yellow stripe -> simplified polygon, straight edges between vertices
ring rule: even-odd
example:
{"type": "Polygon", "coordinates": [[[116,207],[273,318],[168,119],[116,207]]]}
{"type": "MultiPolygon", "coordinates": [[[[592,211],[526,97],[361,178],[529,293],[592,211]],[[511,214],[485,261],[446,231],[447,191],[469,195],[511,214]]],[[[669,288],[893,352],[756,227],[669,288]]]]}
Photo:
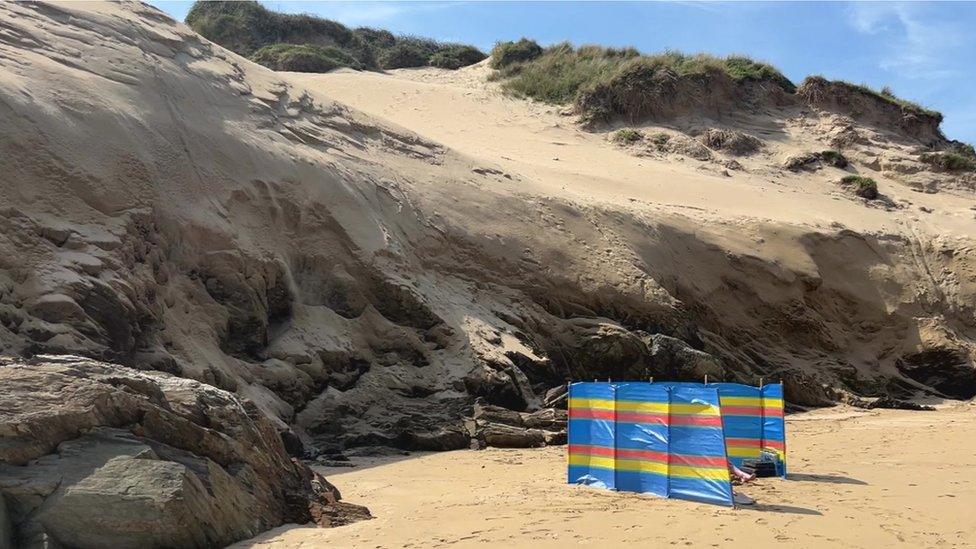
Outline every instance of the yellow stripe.
{"type": "Polygon", "coordinates": [[[583,454],[571,454],[569,457],[569,465],[595,467],[609,469],[614,469],[614,463],[615,461],[613,457],[587,455],[583,454]]]}
{"type": "Polygon", "coordinates": [[[695,404],[673,403],[671,405],[671,415],[695,415],[716,416],[720,415],[720,409],[718,406],[706,404],[695,404]]]}
{"type": "Polygon", "coordinates": [[[621,400],[616,402],[616,410],[624,412],[655,413],[659,413],[664,414],[668,413],[668,403],[663,402],[631,401],[621,400]]]}
{"type": "Polygon", "coordinates": [[[622,401],[615,401],[606,399],[589,399],[575,398],[570,400],[570,407],[576,409],[592,409],[633,413],[651,413],[666,414],[670,413],[674,415],[695,415],[716,416],[720,415],[720,408],[714,405],[700,404],[674,403],[670,404],[658,402],[622,401]]]}
{"type": "Polygon", "coordinates": [[[722,396],[720,399],[722,405],[735,406],[753,406],[758,407],[762,406],[762,399],[758,397],[740,397],[722,396]]]}
{"type": "MultiPolygon", "coordinates": [[[[668,413],[668,403],[658,402],[632,401],[604,399],[571,398],[570,406],[576,408],[583,408],[651,413],[668,413]]],[[[752,406],[778,409],[783,407],[783,399],[763,399],[748,397],[721,397],[721,404],[731,406],[752,406]]],[[[705,415],[719,415],[719,410],[717,406],[706,404],[695,404],[673,403],[670,406],[673,413],[687,414],[692,413],[701,413],[705,415]]]]}
{"type": "Polygon", "coordinates": [[[676,477],[715,480],[722,480],[726,481],[730,480],[729,473],[727,468],[708,468],[684,466],[672,465],[669,472],[669,476],[676,477]]]}
{"type": "Polygon", "coordinates": [[[608,399],[598,399],[576,398],[569,399],[569,405],[571,408],[582,409],[600,409],[613,411],[615,408],[615,404],[614,400],[608,399]]]}
{"type": "Polygon", "coordinates": [[[668,475],[668,464],[653,461],[643,460],[626,460],[622,459],[616,461],[616,470],[622,471],[646,473],[654,473],[664,475],[668,475]]]}
{"type": "Polygon", "coordinates": [[[745,458],[758,457],[760,456],[760,449],[755,447],[739,447],[729,446],[727,452],[729,457],[741,457],[745,458]]]}

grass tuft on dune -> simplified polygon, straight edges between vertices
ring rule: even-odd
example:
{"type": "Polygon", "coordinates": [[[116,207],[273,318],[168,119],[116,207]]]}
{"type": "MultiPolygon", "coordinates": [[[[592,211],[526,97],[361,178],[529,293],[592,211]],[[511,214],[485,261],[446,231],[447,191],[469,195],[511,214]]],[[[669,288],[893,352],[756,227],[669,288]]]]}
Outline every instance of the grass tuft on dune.
{"type": "Polygon", "coordinates": [[[454,69],[473,64],[485,59],[486,55],[472,46],[450,43],[412,36],[397,36],[385,30],[366,27],[351,29],[335,21],[306,14],[287,14],[274,12],[253,1],[197,1],[186,16],[186,23],[203,36],[235,52],[272,69],[305,72],[325,72],[341,67],[370,70],[431,66],[454,69]]]}

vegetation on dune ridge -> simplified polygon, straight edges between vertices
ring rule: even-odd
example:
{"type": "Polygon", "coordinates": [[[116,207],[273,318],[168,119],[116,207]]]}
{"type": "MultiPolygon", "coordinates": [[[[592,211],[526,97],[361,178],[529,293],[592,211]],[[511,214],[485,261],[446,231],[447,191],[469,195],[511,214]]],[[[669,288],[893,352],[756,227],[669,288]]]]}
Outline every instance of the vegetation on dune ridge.
{"type": "Polygon", "coordinates": [[[555,104],[575,103],[583,113],[602,119],[617,115],[637,117],[646,106],[640,104],[654,98],[642,97],[646,92],[657,90],[657,95],[672,89],[676,81],[683,78],[692,79],[725,78],[734,83],[751,82],[768,83],[788,93],[796,91],[793,83],[772,66],[741,56],[721,58],[705,54],[690,55],[674,51],[653,55],[646,55],[633,48],[610,48],[588,45],[577,48],[566,42],[543,48],[531,40],[523,39],[517,42],[498,43],[492,51],[492,67],[499,70],[493,77],[503,81],[503,87],[513,94],[555,104]]]}
{"type": "MultiPolygon", "coordinates": [[[[706,54],[686,54],[674,50],[652,55],[643,54],[634,48],[611,48],[588,45],[577,47],[565,42],[544,48],[532,40],[523,38],[518,41],[497,43],[491,54],[491,65],[496,71],[491,78],[501,81],[504,89],[514,95],[553,104],[574,104],[579,112],[590,120],[606,120],[617,116],[634,120],[659,112],[666,112],[682,82],[687,83],[686,90],[711,92],[723,86],[723,80],[737,86],[754,82],[766,90],[780,90],[786,94],[797,94],[798,87],[773,66],[744,56],[718,57],[706,54]]],[[[842,86],[885,104],[890,104],[913,113],[942,120],[940,113],[895,96],[888,88],[877,91],[867,86],[840,81],[829,81],[818,76],[805,79],[804,84],[810,83],[842,86]]],[[[701,92],[691,101],[703,101],[701,92]]]]}
{"type": "MultiPolygon", "coordinates": [[[[823,98],[845,107],[844,100],[830,99],[836,95],[864,98],[899,108],[910,125],[913,120],[936,127],[942,120],[942,114],[896,96],[886,87],[879,91],[862,84],[828,80],[820,76],[807,77],[799,88],[774,66],[743,56],[718,57],[702,53],[691,55],[671,50],[649,56],[633,48],[615,48],[587,45],[576,47],[565,41],[545,48],[529,38],[496,44],[491,54],[492,79],[502,81],[503,88],[514,95],[553,104],[573,104],[586,122],[602,122],[617,118],[636,120],[695,112],[720,112],[730,101],[747,105],[761,104],[768,97],[778,104],[777,94],[796,94],[807,100],[823,98]]],[[[360,70],[376,70],[431,66],[452,70],[478,63],[488,56],[473,46],[410,36],[397,36],[386,30],[363,27],[352,29],[334,21],[305,14],[274,13],[253,0],[241,1],[196,1],[186,17],[186,23],[207,38],[275,71],[324,72],[344,67],[360,70]]],[[[971,148],[961,144],[944,159],[946,171],[970,170],[971,148]]]]}
{"type": "Polygon", "coordinates": [[[532,60],[542,55],[544,49],[534,41],[522,37],[520,40],[513,42],[502,42],[497,44],[492,52],[491,68],[500,69],[518,63],[532,60]]]}
{"type": "Polygon", "coordinates": [[[924,107],[919,104],[896,96],[889,87],[885,86],[880,91],[876,90],[865,84],[857,84],[843,80],[829,80],[822,76],[816,75],[806,77],[801,86],[805,86],[811,83],[828,84],[845,87],[881,102],[884,103],[934,118],[941,122],[944,117],[940,112],[924,107]]]}
{"type": "Polygon", "coordinates": [[[321,46],[309,44],[274,44],[260,48],[251,56],[252,60],[273,70],[301,72],[325,72],[342,67],[348,67],[361,70],[363,66],[360,61],[341,49],[333,46],[321,46]]]}
{"type": "Polygon", "coordinates": [[[409,36],[396,36],[386,30],[367,28],[351,29],[337,22],[305,14],[284,14],[271,11],[254,1],[196,1],[187,16],[186,23],[203,36],[235,52],[272,69],[308,72],[324,72],[341,67],[370,70],[431,66],[454,69],[473,64],[485,59],[486,55],[472,46],[450,43],[409,36]]]}

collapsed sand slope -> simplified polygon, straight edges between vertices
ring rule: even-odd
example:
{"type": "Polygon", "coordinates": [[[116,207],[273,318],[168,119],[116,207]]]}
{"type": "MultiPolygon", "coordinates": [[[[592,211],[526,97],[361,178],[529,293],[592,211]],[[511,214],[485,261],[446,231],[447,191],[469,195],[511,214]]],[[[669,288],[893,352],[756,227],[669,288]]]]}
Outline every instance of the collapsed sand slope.
{"type": "MultiPolygon", "coordinates": [[[[976,317],[969,301],[974,294],[974,196],[956,176],[935,172],[918,162],[922,143],[891,128],[856,125],[850,118],[804,106],[732,111],[720,120],[688,116],[663,126],[644,126],[645,136],[658,132],[687,140],[683,132],[719,127],[759,137],[759,152],[742,157],[705,150],[713,161],[629,149],[608,143],[608,134],[581,131],[574,118],[556,108],[506,96],[489,79],[490,71],[484,63],[460,70],[408,69],[385,74],[339,71],[326,75],[287,74],[291,81],[407,127],[473,157],[500,175],[491,188],[546,207],[535,209],[533,222],[549,228],[549,235],[518,235],[532,244],[526,251],[548,259],[547,265],[558,275],[562,259],[546,255],[545,250],[559,245],[555,236],[568,227],[550,205],[565,201],[599,226],[602,243],[588,252],[604,258],[606,267],[645,273],[684,306],[697,324],[712,333],[700,337],[729,354],[769,371],[781,366],[823,373],[868,393],[880,388],[865,378],[902,373],[960,397],[973,394],[972,346],[976,317]],[[785,170],[784,160],[842,145],[851,167],[785,170]],[[836,183],[852,171],[878,179],[885,202],[864,202],[836,183]],[[739,165],[730,171],[724,158],[739,165]]],[[[490,231],[509,232],[523,211],[506,212],[501,201],[490,231]]],[[[447,197],[437,211],[460,210],[454,218],[459,225],[471,217],[466,203],[447,197]]]]}
{"type": "Polygon", "coordinates": [[[375,547],[565,547],[568,543],[599,547],[687,545],[697,547],[736,545],[809,548],[830,547],[867,548],[901,546],[940,547],[970,547],[976,544],[976,529],[969,517],[976,497],[976,450],[969,434],[976,426],[972,405],[933,412],[884,411],[844,413],[836,409],[788,417],[791,480],[761,479],[739,490],[759,500],[757,505],[733,509],[565,485],[565,449],[458,451],[361,465],[359,469],[328,470],[345,495],[369,504],[377,519],[327,531],[286,526],[234,547],[366,546],[375,547]]]}

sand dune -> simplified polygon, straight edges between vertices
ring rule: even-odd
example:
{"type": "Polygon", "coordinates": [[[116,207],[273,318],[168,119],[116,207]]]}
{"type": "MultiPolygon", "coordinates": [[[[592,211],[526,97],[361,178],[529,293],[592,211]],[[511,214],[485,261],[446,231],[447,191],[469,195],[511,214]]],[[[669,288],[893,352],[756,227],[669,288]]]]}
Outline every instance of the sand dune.
{"type": "MultiPolygon", "coordinates": [[[[927,227],[969,235],[976,229],[976,222],[966,197],[918,194],[891,180],[886,189],[895,199],[909,199],[913,204],[939,209],[940,216],[922,216],[917,208],[896,212],[863,208],[860,203],[837,200],[831,181],[834,171],[820,174],[758,173],[734,173],[730,179],[716,170],[703,169],[702,163],[682,158],[662,160],[636,157],[608,143],[606,133],[580,130],[573,115],[561,114],[563,108],[544,105],[504,95],[496,84],[488,81],[490,70],[486,62],[453,72],[436,69],[404,69],[385,74],[341,70],[326,74],[282,73],[292,82],[419,133],[474,158],[489,162],[526,177],[511,187],[520,191],[627,207],[636,206],[688,215],[696,220],[740,218],[807,225],[827,229],[838,224],[857,231],[901,231],[905,222],[921,222],[927,227]]],[[[703,118],[693,121],[702,126],[717,122],[747,129],[766,141],[770,148],[765,163],[772,163],[794,153],[823,146],[817,131],[789,125],[784,116],[801,114],[802,108],[760,116],[731,113],[726,120],[716,121],[703,118]]],[[[678,122],[661,128],[682,126],[678,122]]]]}
{"type": "Polygon", "coordinates": [[[972,547],[976,542],[976,528],[969,516],[976,497],[976,453],[969,433],[976,428],[976,409],[971,405],[953,405],[937,412],[861,411],[839,408],[788,417],[790,480],[762,479],[737,490],[756,498],[758,504],[732,509],[565,485],[565,447],[530,450],[493,449],[416,455],[390,461],[363,462],[357,469],[330,469],[325,471],[347,499],[369,505],[376,519],[330,530],[286,526],[239,544],[238,548],[347,547],[563,547],[567,546],[720,547],[730,546],[819,548],[824,547],[867,548],[903,546],[926,547],[972,547]]]}

